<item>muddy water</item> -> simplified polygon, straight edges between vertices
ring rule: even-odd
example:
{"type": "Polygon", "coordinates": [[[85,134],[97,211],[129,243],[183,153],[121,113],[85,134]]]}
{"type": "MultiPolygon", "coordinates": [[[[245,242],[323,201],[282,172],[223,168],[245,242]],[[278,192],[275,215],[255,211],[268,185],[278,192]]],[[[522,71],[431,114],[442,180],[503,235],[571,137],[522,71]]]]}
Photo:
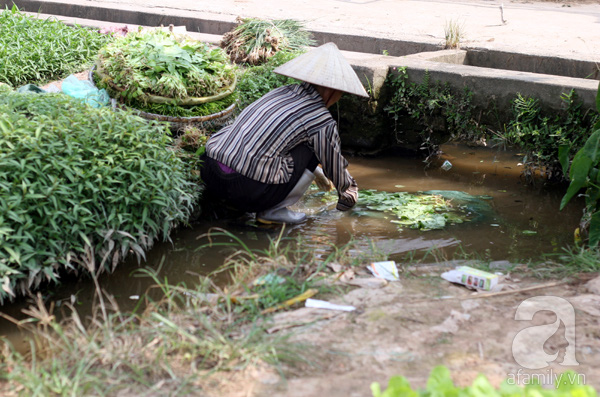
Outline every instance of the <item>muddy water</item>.
{"type": "Polygon", "coordinates": [[[426,232],[408,229],[399,230],[384,219],[370,219],[358,218],[330,211],[301,227],[306,235],[321,233],[338,244],[348,240],[350,236],[371,238],[394,259],[400,260],[404,254],[416,250],[423,252],[433,247],[439,248],[443,256],[450,257],[457,250],[493,260],[521,261],[531,259],[540,259],[541,254],[559,250],[573,241],[573,232],[581,215],[581,203],[574,203],[559,213],[558,208],[564,191],[559,188],[543,188],[541,181],[535,187],[521,179],[522,157],[518,153],[479,148],[475,149],[460,145],[448,145],[443,148],[444,155],[437,165],[426,170],[421,162],[409,159],[389,158],[374,159],[352,158],[350,170],[362,189],[415,192],[433,190],[446,190],[461,191],[474,196],[484,195],[492,198],[486,201],[492,208],[491,213],[475,221],[426,232]],[[445,160],[451,161],[452,167],[448,172],[438,167],[445,160]]]}
{"type": "MultiPolygon", "coordinates": [[[[371,243],[401,264],[409,254],[418,258],[433,250],[438,258],[451,259],[461,252],[477,256],[483,260],[508,260],[515,262],[540,259],[542,254],[560,250],[564,246],[572,243],[572,236],[581,214],[581,203],[574,203],[560,213],[558,209],[563,190],[529,185],[520,178],[522,157],[515,153],[456,145],[444,146],[444,154],[438,165],[427,169],[421,160],[394,157],[384,158],[369,158],[349,157],[350,171],[362,189],[415,192],[433,190],[447,190],[460,191],[473,195],[487,195],[491,211],[482,218],[461,224],[448,226],[443,230],[422,231],[399,228],[383,216],[365,217],[353,212],[340,212],[325,204],[306,209],[313,213],[307,222],[284,230],[285,237],[301,237],[317,254],[326,255],[336,246],[342,246],[354,238],[359,241],[358,249],[368,250],[371,243]],[[439,166],[446,159],[454,165],[447,171],[442,170],[439,166]],[[532,235],[522,234],[525,230],[537,233],[532,235]]],[[[141,266],[157,270],[158,278],[172,284],[179,283],[194,284],[200,274],[207,274],[223,263],[224,259],[233,252],[233,248],[221,246],[200,248],[209,241],[201,236],[214,227],[227,229],[242,240],[251,249],[265,249],[270,240],[277,237],[281,229],[276,227],[258,227],[250,217],[245,218],[204,221],[191,228],[184,228],[173,234],[173,243],[158,243],[147,255],[147,261],[139,264],[134,259],[120,265],[116,272],[101,278],[102,287],[116,297],[122,309],[132,308],[151,285],[155,284],[154,280],[139,272],[141,266]]],[[[89,280],[64,280],[63,285],[45,292],[45,296],[60,303],[71,300],[71,295],[77,294],[77,307],[85,313],[91,306],[94,294],[93,283],[89,280]]],[[[15,330],[2,321],[0,331],[18,345],[24,340],[15,330]]],[[[26,301],[3,306],[3,312],[17,317],[26,301]]],[[[228,237],[215,239],[220,242],[234,242],[228,237]]]]}

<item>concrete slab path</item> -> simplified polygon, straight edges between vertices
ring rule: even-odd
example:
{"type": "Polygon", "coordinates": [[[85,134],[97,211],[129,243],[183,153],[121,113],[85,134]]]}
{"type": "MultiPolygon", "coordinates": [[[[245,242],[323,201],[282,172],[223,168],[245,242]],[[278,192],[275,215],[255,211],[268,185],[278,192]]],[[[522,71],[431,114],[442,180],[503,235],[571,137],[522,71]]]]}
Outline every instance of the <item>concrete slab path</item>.
{"type": "MultiPolygon", "coordinates": [[[[444,43],[445,26],[450,23],[460,25],[464,33],[463,46],[568,58],[600,62],[600,1],[552,2],[525,2],[492,0],[238,0],[59,0],[66,8],[70,5],[108,7],[116,14],[121,10],[131,10],[166,15],[165,24],[169,24],[167,15],[178,15],[232,22],[238,17],[255,17],[275,19],[291,18],[304,21],[309,30],[425,43],[437,45],[444,43]]],[[[51,1],[41,0],[40,5],[51,1]]]]}

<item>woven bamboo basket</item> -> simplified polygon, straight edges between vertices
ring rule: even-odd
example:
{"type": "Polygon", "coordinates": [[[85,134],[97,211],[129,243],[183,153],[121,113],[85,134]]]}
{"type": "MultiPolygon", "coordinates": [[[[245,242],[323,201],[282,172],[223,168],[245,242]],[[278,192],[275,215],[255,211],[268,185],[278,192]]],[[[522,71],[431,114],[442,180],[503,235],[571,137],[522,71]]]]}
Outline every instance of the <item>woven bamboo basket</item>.
{"type": "MultiPolygon", "coordinates": [[[[167,122],[171,131],[175,134],[177,134],[189,127],[194,127],[204,129],[212,129],[219,128],[232,123],[234,119],[236,104],[234,103],[220,112],[204,116],[192,117],[181,117],[162,115],[144,112],[138,109],[132,108],[120,103],[113,99],[113,107],[132,110],[136,114],[145,119],[167,122]]],[[[88,78],[95,86],[94,75],[95,65],[90,70],[88,78]]]]}

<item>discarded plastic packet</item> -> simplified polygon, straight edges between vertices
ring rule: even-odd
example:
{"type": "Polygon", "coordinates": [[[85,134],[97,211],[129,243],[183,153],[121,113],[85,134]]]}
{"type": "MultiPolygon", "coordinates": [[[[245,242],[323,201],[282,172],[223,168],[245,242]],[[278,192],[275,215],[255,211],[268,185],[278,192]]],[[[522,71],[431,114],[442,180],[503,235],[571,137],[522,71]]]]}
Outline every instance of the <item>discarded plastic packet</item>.
{"type": "Polygon", "coordinates": [[[382,278],[391,281],[395,281],[399,280],[399,276],[398,271],[396,265],[394,261],[385,261],[381,262],[374,262],[370,264],[367,268],[374,276],[378,278],[382,278]]]}
{"type": "Polygon", "coordinates": [[[444,273],[440,276],[447,281],[464,285],[469,288],[490,291],[498,282],[498,275],[480,270],[472,268],[468,266],[461,266],[444,273]]]}
{"type": "Polygon", "coordinates": [[[445,160],[441,167],[442,170],[447,171],[451,169],[453,165],[452,164],[450,161],[446,160],[445,160]]]}
{"type": "Polygon", "coordinates": [[[306,300],[305,305],[306,307],[326,309],[330,310],[349,311],[347,312],[356,310],[356,307],[347,305],[334,304],[326,301],[314,299],[310,298],[306,300]]]}

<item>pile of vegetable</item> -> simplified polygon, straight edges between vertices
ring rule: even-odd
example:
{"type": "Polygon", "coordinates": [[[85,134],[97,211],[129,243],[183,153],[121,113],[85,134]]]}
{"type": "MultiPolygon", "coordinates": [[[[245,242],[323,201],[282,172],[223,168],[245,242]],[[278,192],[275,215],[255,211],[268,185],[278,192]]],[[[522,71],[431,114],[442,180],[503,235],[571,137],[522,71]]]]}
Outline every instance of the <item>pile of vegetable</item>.
{"type": "Polygon", "coordinates": [[[278,52],[261,65],[248,67],[244,69],[240,74],[237,85],[238,95],[238,109],[241,110],[270,91],[281,86],[298,83],[300,82],[292,78],[274,73],[273,70],[277,67],[293,59],[304,52],[301,51],[285,51],[278,52]]]}
{"type": "Polygon", "coordinates": [[[62,94],[24,94],[11,92],[0,95],[0,189],[3,195],[0,204],[0,303],[6,299],[36,288],[43,281],[56,281],[62,272],[111,271],[130,252],[141,258],[157,238],[168,240],[171,228],[178,223],[187,221],[198,195],[198,185],[191,183],[190,166],[179,157],[178,151],[168,147],[170,140],[165,127],[125,112],[115,112],[109,108],[93,108],[62,94]]]}
{"type": "Polygon", "coordinates": [[[236,78],[234,69],[223,50],[219,48],[211,48],[208,44],[193,40],[189,37],[158,29],[135,31],[115,40],[99,51],[95,74],[95,82],[100,88],[104,88],[115,98],[128,106],[151,113],[157,113],[170,116],[200,116],[216,113],[223,110],[234,102],[235,98],[231,95],[234,91],[236,78]]]}
{"type": "Polygon", "coordinates": [[[87,28],[68,26],[57,20],[40,18],[26,15],[13,6],[11,10],[0,10],[0,73],[0,82],[5,83],[15,88],[27,84],[33,84],[42,85],[54,80],[62,79],[73,73],[80,72],[91,66],[99,49],[112,39],[112,37],[87,28]]]}
{"type": "Polygon", "coordinates": [[[238,26],[223,36],[221,46],[229,55],[232,62],[240,64],[259,65],[265,62],[279,51],[300,51],[305,47],[315,45],[310,33],[306,31],[302,23],[298,21],[289,19],[281,20],[263,20],[255,18],[237,19],[238,26]]]}

